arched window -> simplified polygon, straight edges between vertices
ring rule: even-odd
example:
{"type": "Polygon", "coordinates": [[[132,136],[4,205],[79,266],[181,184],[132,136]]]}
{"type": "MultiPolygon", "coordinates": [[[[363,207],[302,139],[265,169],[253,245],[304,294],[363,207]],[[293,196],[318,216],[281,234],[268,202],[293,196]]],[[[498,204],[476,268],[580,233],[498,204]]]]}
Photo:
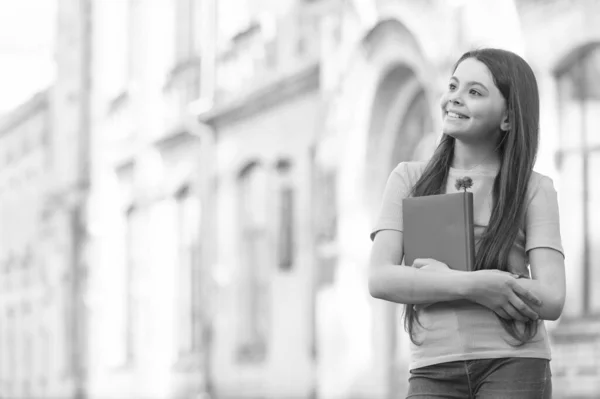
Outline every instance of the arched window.
{"type": "Polygon", "coordinates": [[[580,270],[573,290],[578,293],[571,297],[572,304],[569,311],[578,314],[600,313],[600,291],[591,288],[600,286],[600,186],[597,179],[600,174],[600,44],[583,47],[557,69],[556,76],[558,85],[560,132],[560,149],[556,155],[561,175],[561,203],[566,205],[560,208],[563,215],[563,231],[569,232],[562,237],[575,274],[580,270]]]}
{"type": "Polygon", "coordinates": [[[199,237],[200,229],[201,207],[199,198],[190,190],[188,185],[177,191],[176,197],[177,217],[177,233],[179,266],[178,275],[178,290],[179,300],[178,305],[180,325],[179,340],[179,354],[182,355],[198,351],[201,346],[201,321],[199,312],[201,291],[200,282],[200,241],[199,237]]]}
{"type": "Polygon", "coordinates": [[[270,254],[267,233],[268,208],[267,199],[267,172],[263,165],[253,162],[243,169],[239,176],[238,185],[238,202],[241,248],[239,260],[240,270],[240,291],[238,335],[239,341],[239,359],[245,361],[262,361],[266,353],[270,312],[269,299],[269,280],[272,261],[270,254]]]}
{"type": "Polygon", "coordinates": [[[295,198],[295,194],[292,177],[292,166],[289,160],[283,159],[276,164],[279,184],[278,187],[278,207],[279,211],[277,241],[277,262],[280,270],[289,270],[293,267],[295,251],[295,237],[294,233],[295,225],[294,220],[295,198]]]}

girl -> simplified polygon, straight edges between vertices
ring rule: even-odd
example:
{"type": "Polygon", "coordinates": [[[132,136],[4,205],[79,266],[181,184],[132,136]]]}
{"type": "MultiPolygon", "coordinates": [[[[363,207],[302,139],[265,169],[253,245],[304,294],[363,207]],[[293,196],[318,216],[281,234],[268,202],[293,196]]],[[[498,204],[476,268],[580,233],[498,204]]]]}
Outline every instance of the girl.
{"type": "Polygon", "coordinates": [[[517,54],[497,49],[482,49],[465,53],[457,62],[441,102],[443,134],[440,143],[429,162],[402,162],[393,171],[388,179],[378,220],[371,234],[373,244],[370,262],[369,289],[373,297],[405,305],[405,327],[412,341],[408,398],[546,398],[551,396],[550,348],[543,320],[556,320],[561,314],[565,298],[564,258],[560,235],[557,196],[551,179],[532,170],[538,149],[539,99],[536,79],[529,65],[517,54]],[[470,176],[473,182],[476,253],[475,271],[456,271],[433,259],[418,259],[409,267],[399,267],[403,257],[402,199],[409,196],[423,196],[455,191],[455,179],[470,176]]]}

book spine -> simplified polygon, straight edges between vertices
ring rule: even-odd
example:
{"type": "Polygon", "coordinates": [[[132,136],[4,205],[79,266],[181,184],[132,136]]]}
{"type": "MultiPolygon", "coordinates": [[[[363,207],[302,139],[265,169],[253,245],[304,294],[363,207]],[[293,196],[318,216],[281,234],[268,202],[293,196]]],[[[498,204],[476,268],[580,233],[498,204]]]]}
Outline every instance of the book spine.
{"type": "Polygon", "coordinates": [[[473,194],[470,192],[465,192],[463,204],[464,204],[465,224],[466,244],[467,242],[466,249],[467,253],[466,254],[467,264],[466,266],[468,271],[473,271],[475,266],[475,253],[474,230],[474,223],[473,200],[473,194]]]}

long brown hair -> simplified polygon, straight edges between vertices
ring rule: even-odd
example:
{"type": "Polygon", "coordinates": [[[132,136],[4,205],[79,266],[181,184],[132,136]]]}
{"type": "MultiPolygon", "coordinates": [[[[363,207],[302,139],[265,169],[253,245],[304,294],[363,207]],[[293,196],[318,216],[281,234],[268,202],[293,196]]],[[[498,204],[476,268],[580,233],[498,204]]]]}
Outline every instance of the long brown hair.
{"type": "MultiPolygon", "coordinates": [[[[489,269],[508,270],[509,255],[525,215],[528,184],[537,155],[539,135],[539,96],[536,78],[531,68],[520,56],[508,51],[497,49],[480,49],[464,53],[454,66],[453,72],[464,59],[473,58],[486,65],[494,78],[494,82],[506,101],[510,129],[503,134],[498,146],[500,157],[500,167],[493,184],[493,207],[489,222],[480,239],[475,262],[475,270],[489,269]]],[[[449,170],[453,160],[455,139],[445,133],[420,178],[414,186],[411,195],[417,197],[444,193],[449,170]]],[[[538,326],[536,321],[526,322],[524,331],[517,331],[515,320],[506,320],[497,316],[505,330],[520,343],[513,346],[521,346],[536,335],[538,326]]],[[[416,312],[411,305],[406,305],[404,315],[405,328],[414,344],[419,344],[414,338],[414,322],[419,323],[416,312]]]]}

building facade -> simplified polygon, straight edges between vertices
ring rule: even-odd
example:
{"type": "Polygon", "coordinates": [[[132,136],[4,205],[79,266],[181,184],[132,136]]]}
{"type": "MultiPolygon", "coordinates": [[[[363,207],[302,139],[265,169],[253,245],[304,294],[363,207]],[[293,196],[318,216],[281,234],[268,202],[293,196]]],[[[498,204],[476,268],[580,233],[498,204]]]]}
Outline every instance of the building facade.
{"type": "Polygon", "coordinates": [[[87,389],[89,398],[196,398],[205,391],[205,372],[208,354],[203,309],[207,290],[200,277],[203,255],[208,250],[200,239],[200,227],[208,213],[202,201],[203,183],[198,177],[209,157],[200,146],[205,132],[191,117],[187,106],[199,97],[200,81],[200,2],[185,0],[133,0],[112,2],[95,2],[91,20],[93,25],[92,106],[92,134],[91,175],[94,182],[90,191],[88,214],[90,270],[86,295],[89,315],[87,389]]]}
{"type": "Polygon", "coordinates": [[[600,11],[595,2],[551,2],[545,5],[530,1],[520,4],[520,14],[527,48],[544,94],[543,107],[542,131],[554,130],[556,143],[547,156],[553,156],[557,171],[555,183],[560,196],[561,226],[566,254],[567,282],[567,300],[563,314],[553,332],[553,373],[559,395],[579,397],[595,397],[600,391],[599,343],[600,339],[600,299],[597,288],[600,283],[600,257],[597,249],[600,235],[598,225],[600,195],[593,176],[600,170],[598,164],[600,132],[600,117],[598,113],[600,81],[597,74],[600,69],[600,30],[598,26],[600,11]],[[567,38],[557,34],[557,29],[570,32],[567,38]]]}
{"type": "Polygon", "coordinates": [[[225,397],[319,397],[330,398],[402,396],[407,384],[408,341],[400,320],[402,308],[371,299],[367,290],[368,234],[376,216],[386,178],[399,161],[428,158],[439,136],[439,99],[455,61],[467,49],[484,46],[507,48],[527,58],[538,76],[542,102],[541,143],[536,170],[553,178],[559,191],[569,295],[562,319],[548,324],[552,336],[555,391],[559,397],[593,397],[598,394],[598,321],[593,288],[597,282],[593,204],[598,203],[591,180],[596,166],[594,159],[596,129],[595,103],[599,6],[587,1],[504,1],[491,3],[466,2],[324,1],[290,3],[286,13],[257,4],[247,10],[246,22],[216,56],[217,87],[214,107],[199,118],[213,130],[217,157],[217,231],[216,275],[224,276],[219,287],[220,312],[214,321],[217,332],[213,345],[217,354],[212,368],[215,390],[225,397]],[[307,42],[320,49],[313,54],[318,77],[314,96],[287,88],[306,77],[301,54],[307,42]],[[299,172],[307,159],[310,167],[289,177],[297,207],[290,211],[280,185],[279,160],[285,153],[299,172]],[[290,270],[281,268],[278,254],[286,244],[289,231],[294,238],[290,252],[297,254],[290,270]],[[306,130],[314,115],[310,105],[321,112],[312,131],[306,130]],[[305,132],[301,143],[288,136],[299,127],[305,132]],[[311,25],[315,39],[302,39],[311,25]],[[305,305],[305,316],[293,311],[305,305]],[[265,208],[277,211],[264,218],[265,208]],[[233,90],[231,76],[239,77],[233,90]],[[287,66],[294,61],[296,70],[287,66]]]}
{"type": "Polygon", "coordinates": [[[0,123],[0,149],[2,166],[0,174],[0,257],[2,264],[0,307],[1,349],[0,391],[9,395],[26,397],[41,392],[45,392],[60,381],[62,375],[54,371],[62,368],[51,359],[65,349],[65,342],[62,338],[63,319],[60,310],[64,304],[60,294],[60,280],[48,270],[50,266],[42,243],[47,241],[48,234],[45,221],[45,200],[47,171],[50,160],[49,142],[50,132],[49,92],[45,91],[38,94],[2,119],[0,123]]]}
{"type": "Polygon", "coordinates": [[[592,1],[553,0],[453,1],[334,0],[258,2],[226,0],[132,0],[99,2],[60,0],[57,35],[57,78],[55,84],[0,122],[0,286],[0,393],[21,397],[126,398],[402,398],[407,387],[408,340],[401,323],[402,307],[371,299],[367,286],[369,236],[388,174],[399,161],[429,158],[439,137],[439,99],[456,58],[471,47],[496,46],[519,53],[534,67],[542,101],[540,152],[535,169],[553,178],[559,194],[569,297],[560,321],[547,323],[552,339],[554,396],[595,398],[600,394],[599,297],[594,287],[600,285],[598,190],[594,184],[599,136],[600,7],[592,1]]]}
{"type": "Polygon", "coordinates": [[[86,325],[87,315],[85,302],[87,234],[86,221],[87,194],[89,186],[89,93],[89,32],[89,2],[64,0],[59,3],[55,58],[57,73],[53,87],[39,94],[4,117],[0,129],[1,150],[3,155],[2,176],[2,202],[0,250],[3,258],[2,291],[2,348],[0,355],[2,385],[0,394],[9,397],[67,397],[80,398],[86,395],[86,325]]]}

